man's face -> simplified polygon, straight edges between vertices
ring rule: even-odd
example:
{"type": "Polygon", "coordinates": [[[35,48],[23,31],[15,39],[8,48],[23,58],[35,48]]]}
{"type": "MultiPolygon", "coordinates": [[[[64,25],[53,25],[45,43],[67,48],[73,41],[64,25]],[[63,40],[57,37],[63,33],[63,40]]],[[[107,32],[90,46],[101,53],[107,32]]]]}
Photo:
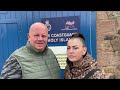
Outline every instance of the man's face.
{"type": "Polygon", "coordinates": [[[31,30],[28,35],[28,40],[33,47],[37,49],[37,50],[41,52],[44,51],[45,47],[47,46],[48,38],[48,29],[44,27],[42,27],[38,25],[36,27],[35,25],[32,29],[31,27],[31,30]]]}

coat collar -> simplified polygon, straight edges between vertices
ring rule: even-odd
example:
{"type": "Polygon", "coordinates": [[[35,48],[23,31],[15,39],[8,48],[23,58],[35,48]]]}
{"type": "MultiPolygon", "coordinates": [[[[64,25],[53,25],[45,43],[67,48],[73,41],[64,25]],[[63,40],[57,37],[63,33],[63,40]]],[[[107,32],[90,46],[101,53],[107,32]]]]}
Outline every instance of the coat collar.
{"type": "Polygon", "coordinates": [[[48,47],[46,46],[45,50],[42,52],[40,52],[35,48],[31,45],[29,41],[27,41],[26,46],[27,49],[31,52],[37,54],[42,54],[47,51],[48,47]]]}

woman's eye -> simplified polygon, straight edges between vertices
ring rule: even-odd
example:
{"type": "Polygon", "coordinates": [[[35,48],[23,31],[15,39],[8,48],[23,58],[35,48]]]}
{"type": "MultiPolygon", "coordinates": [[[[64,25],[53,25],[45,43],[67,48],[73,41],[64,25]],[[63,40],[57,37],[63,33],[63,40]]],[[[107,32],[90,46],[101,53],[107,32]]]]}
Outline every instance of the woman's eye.
{"type": "Polygon", "coordinates": [[[78,47],[74,47],[73,49],[78,49],[78,47]]]}
{"type": "Polygon", "coordinates": [[[67,49],[70,49],[70,47],[67,47],[67,49]]]}

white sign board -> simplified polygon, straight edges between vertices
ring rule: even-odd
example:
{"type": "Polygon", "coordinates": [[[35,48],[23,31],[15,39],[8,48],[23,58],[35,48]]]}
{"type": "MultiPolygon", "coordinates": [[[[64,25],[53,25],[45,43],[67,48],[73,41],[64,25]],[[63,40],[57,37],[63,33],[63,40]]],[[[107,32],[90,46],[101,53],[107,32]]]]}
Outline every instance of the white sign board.
{"type": "Polygon", "coordinates": [[[67,56],[66,53],[67,47],[65,46],[49,46],[49,48],[53,51],[56,56],[58,61],[61,68],[61,69],[65,69],[66,64],[66,60],[67,56]]]}

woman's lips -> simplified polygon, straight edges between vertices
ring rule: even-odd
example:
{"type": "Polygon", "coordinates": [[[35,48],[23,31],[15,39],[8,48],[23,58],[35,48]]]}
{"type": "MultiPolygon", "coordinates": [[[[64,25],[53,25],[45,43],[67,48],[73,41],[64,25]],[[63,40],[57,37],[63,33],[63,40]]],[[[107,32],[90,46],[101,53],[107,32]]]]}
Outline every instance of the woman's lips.
{"type": "Polygon", "coordinates": [[[69,56],[70,58],[74,58],[76,56],[70,55],[69,56]]]}

